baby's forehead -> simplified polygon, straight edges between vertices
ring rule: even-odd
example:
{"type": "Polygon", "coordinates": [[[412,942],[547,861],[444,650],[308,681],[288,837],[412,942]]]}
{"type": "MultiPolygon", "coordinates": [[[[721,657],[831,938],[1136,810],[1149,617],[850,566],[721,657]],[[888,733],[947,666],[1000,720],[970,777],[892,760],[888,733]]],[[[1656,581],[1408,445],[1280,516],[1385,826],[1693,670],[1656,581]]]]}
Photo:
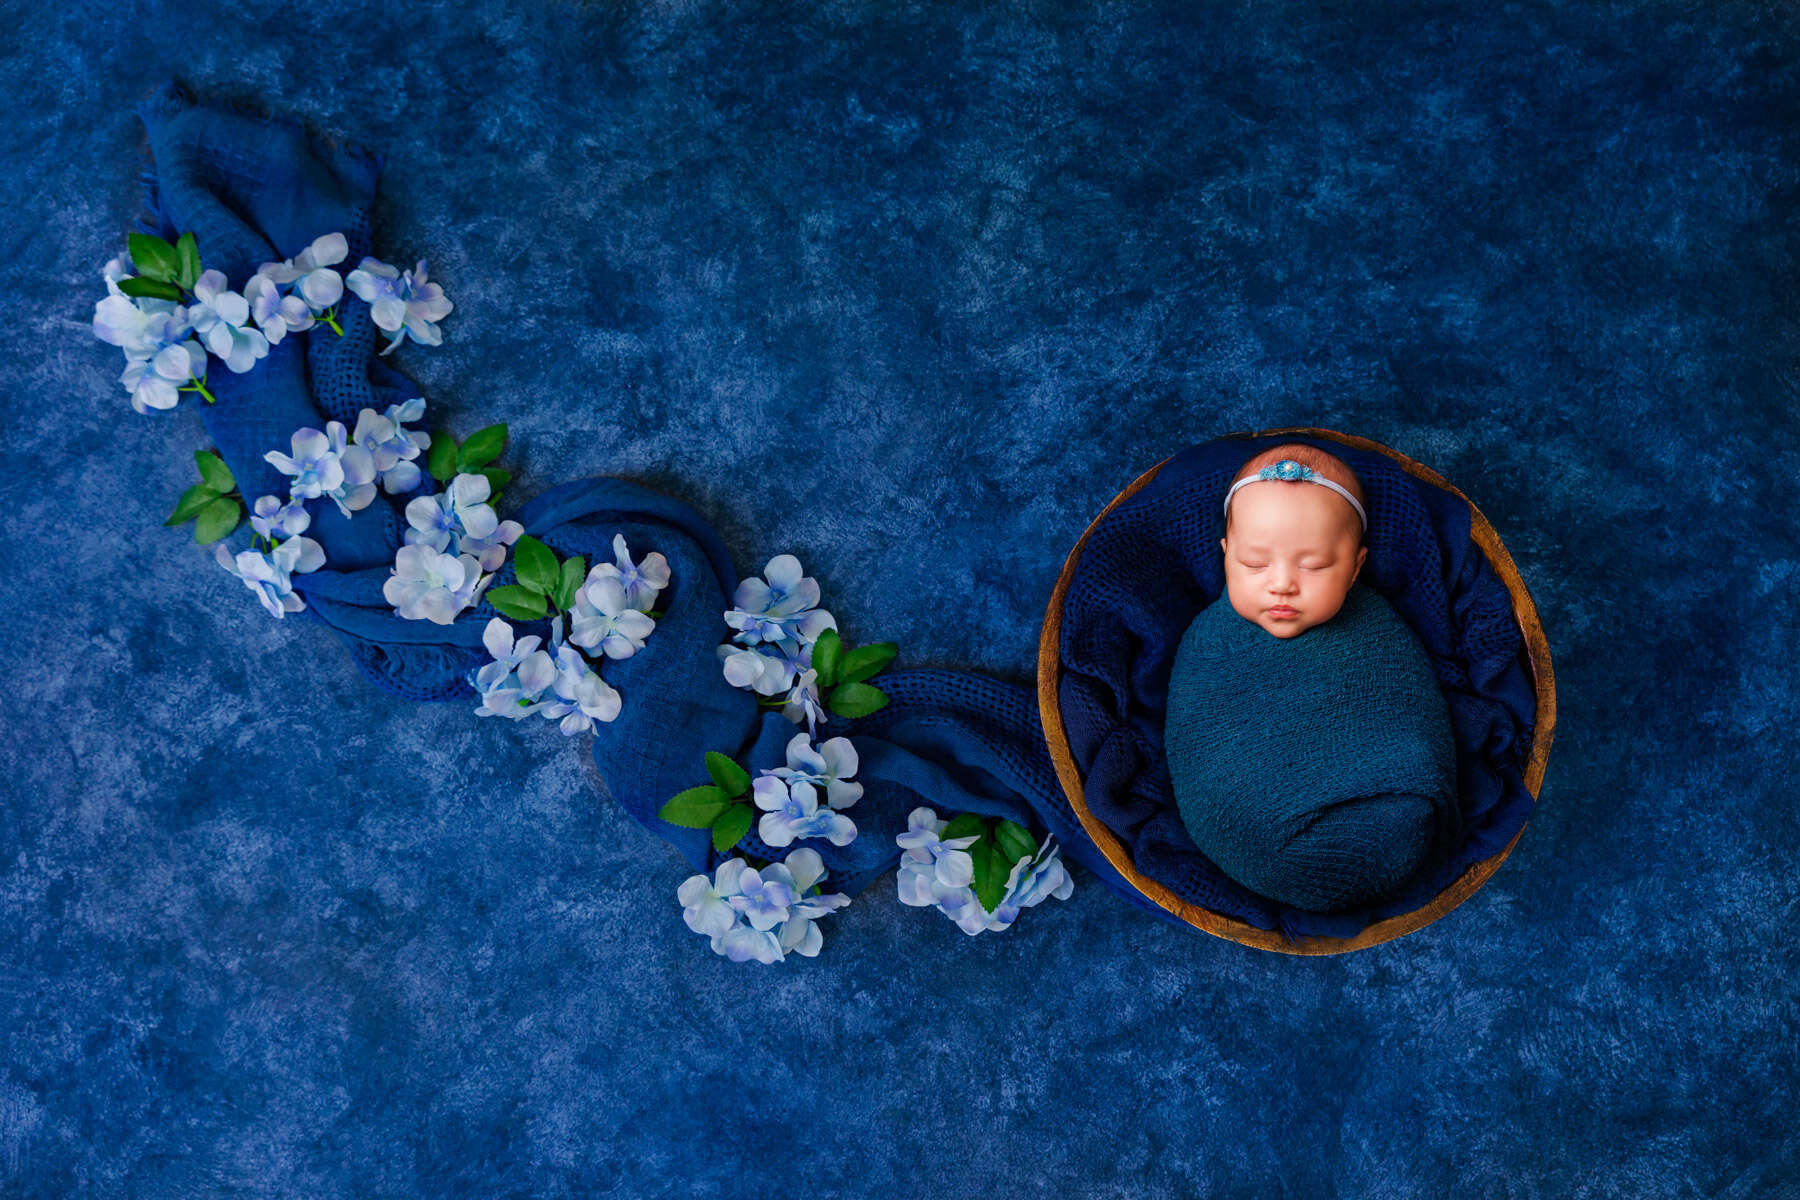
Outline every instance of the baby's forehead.
{"type": "Polygon", "coordinates": [[[1343,518],[1349,511],[1339,512],[1337,506],[1345,503],[1329,490],[1312,485],[1259,484],[1244,488],[1233,499],[1228,537],[1235,543],[1266,548],[1301,549],[1312,547],[1327,550],[1352,531],[1346,528],[1343,518]]]}

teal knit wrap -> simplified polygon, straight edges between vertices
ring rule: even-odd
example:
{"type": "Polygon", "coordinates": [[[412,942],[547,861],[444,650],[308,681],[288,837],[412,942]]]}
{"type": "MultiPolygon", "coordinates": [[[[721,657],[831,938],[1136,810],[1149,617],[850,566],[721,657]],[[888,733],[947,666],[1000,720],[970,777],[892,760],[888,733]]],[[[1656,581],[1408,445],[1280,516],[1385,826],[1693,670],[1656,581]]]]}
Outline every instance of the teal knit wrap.
{"type": "Polygon", "coordinates": [[[1459,830],[1456,748],[1447,707],[1424,649],[1405,622],[1379,593],[1360,583],[1353,585],[1338,615],[1290,639],[1277,638],[1237,613],[1223,594],[1199,613],[1183,636],[1172,667],[1165,724],[1167,761],[1180,814],[1197,847],[1231,877],[1258,894],[1298,907],[1325,913],[1372,902],[1394,893],[1439,846],[1453,844],[1459,830]]]}

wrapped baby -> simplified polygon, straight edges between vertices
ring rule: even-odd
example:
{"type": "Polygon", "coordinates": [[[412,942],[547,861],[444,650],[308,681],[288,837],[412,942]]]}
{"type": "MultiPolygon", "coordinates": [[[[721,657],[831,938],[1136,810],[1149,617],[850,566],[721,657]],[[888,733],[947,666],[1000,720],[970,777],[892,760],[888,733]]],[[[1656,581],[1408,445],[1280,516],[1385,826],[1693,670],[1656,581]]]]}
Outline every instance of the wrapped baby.
{"type": "Polygon", "coordinates": [[[1344,461],[1316,447],[1295,442],[1257,454],[1239,472],[1224,500],[1224,595],[1199,612],[1182,639],[1172,667],[1165,724],[1165,747],[1177,805],[1196,846],[1232,878],[1259,895],[1298,908],[1329,913],[1372,904],[1396,894],[1439,847],[1460,835],[1455,746],[1447,708],[1424,647],[1381,594],[1357,580],[1368,554],[1364,485],[1344,461]]]}

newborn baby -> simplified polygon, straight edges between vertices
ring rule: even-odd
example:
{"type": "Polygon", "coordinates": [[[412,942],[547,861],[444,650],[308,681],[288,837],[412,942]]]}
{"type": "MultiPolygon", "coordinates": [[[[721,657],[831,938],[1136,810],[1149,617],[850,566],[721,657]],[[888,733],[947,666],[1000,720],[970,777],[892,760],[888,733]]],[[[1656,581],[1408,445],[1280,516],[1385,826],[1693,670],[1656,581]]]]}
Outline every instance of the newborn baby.
{"type": "Polygon", "coordinates": [[[1196,846],[1228,875],[1259,895],[1299,908],[1327,913],[1374,903],[1395,893],[1420,868],[1437,838],[1456,835],[1456,756],[1448,711],[1426,653],[1404,621],[1376,590],[1355,584],[1367,556],[1363,484],[1344,461],[1313,446],[1289,443],[1254,456],[1241,469],[1225,499],[1224,594],[1200,612],[1183,637],[1171,672],[1164,744],[1178,808],[1196,846]]]}

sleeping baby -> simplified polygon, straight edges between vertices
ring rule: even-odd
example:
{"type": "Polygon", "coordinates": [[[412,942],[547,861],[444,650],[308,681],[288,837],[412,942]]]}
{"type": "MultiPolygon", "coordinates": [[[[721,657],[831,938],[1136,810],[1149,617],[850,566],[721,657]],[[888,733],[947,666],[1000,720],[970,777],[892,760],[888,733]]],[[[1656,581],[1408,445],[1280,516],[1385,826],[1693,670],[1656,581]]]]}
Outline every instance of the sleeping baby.
{"type": "Polygon", "coordinates": [[[1379,593],[1357,580],[1368,554],[1364,487],[1347,463],[1316,447],[1295,442],[1257,454],[1239,471],[1224,500],[1224,594],[1196,615],[1177,649],[1169,686],[1164,742],[1177,805],[1196,846],[1228,875],[1259,895],[1299,908],[1328,913],[1372,904],[1395,894],[1423,866],[1435,843],[1459,835],[1455,748],[1447,709],[1429,658],[1408,625],[1379,593]]]}

